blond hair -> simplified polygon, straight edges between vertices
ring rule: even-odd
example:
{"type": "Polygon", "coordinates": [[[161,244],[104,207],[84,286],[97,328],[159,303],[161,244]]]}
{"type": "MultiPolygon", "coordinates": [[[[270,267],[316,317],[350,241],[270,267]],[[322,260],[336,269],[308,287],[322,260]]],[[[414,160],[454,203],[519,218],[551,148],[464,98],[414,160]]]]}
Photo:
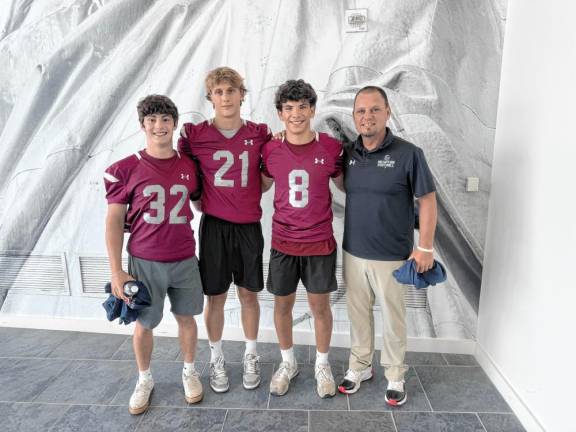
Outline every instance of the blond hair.
{"type": "Polygon", "coordinates": [[[209,72],[205,79],[206,95],[207,100],[211,101],[210,95],[213,87],[224,82],[228,83],[233,87],[238,88],[243,97],[247,91],[246,87],[244,85],[242,76],[238,72],[231,68],[227,67],[219,67],[209,72]]]}

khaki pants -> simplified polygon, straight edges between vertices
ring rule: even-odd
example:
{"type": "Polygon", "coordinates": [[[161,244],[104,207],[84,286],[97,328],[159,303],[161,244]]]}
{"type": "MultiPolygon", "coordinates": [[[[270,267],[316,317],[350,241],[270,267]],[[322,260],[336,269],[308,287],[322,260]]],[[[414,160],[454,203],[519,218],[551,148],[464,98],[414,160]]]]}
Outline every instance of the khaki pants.
{"type": "Polygon", "coordinates": [[[343,256],[344,279],[347,287],[347,307],[351,328],[351,350],[349,362],[349,368],[353,370],[361,370],[371,366],[374,352],[374,338],[375,334],[373,312],[373,307],[376,299],[381,307],[383,327],[382,326],[383,344],[381,355],[381,365],[385,367],[385,375],[388,381],[402,381],[407,370],[404,360],[407,343],[405,297],[405,286],[397,282],[391,273],[402,265],[405,261],[381,261],[358,258],[344,251],[343,256]]]}

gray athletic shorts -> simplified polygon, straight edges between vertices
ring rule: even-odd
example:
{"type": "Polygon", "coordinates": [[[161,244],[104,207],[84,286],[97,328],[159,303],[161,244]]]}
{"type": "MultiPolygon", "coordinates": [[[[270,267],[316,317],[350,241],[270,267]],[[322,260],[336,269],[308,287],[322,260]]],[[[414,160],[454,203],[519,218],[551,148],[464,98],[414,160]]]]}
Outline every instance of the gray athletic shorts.
{"type": "Polygon", "coordinates": [[[129,256],[128,269],[129,274],[146,285],[151,295],[151,306],[140,311],[137,319],[143,327],[150,329],[155,328],[160,322],[163,316],[164,300],[167,293],[170,300],[172,313],[178,315],[199,315],[203,309],[204,297],[198,265],[198,259],[194,257],[176,262],[163,262],[151,261],[129,256]]]}

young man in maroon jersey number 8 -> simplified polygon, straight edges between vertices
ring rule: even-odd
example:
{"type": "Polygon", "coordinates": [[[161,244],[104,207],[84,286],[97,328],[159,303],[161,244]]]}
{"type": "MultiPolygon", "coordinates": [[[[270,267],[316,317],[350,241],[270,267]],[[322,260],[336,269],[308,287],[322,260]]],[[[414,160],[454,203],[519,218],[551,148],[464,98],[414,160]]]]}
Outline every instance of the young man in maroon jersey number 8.
{"type": "Polygon", "coordinates": [[[331,292],[338,289],[335,276],[337,251],[332,226],[331,192],[329,186],[330,178],[339,186],[342,182],[342,144],[331,136],[311,130],[310,123],[315,113],[316,93],[310,85],[302,80],[290,80],[279,87],[275,99],[276,110],[285,127],[284,138],[271,140],[263,147],[263,186],[266,190],[275,182],[272,246],[267,284],[268,290],[275,295],[274,320],[281,350],[282,361],[270,384],[270,391],[273,395],[282,396],[288,391],[290,382],[299,372],[293,350],[292,327],[292,313],[298,283],[300,279],[307,290],[308,301],[314,320],[317,350],[316,354],[315,373],[318,395],[323,398],[334,396],[336,389],[328,358],[332,329],[332,314],[329,301],[331,292]]]}
{"type": "Polygon", "coordinates": [[[180,346],[184,359],[184,367],[182,376],[186,402],[191,403],[199,402],[204,395],[198,372],[193,368],[197,342],[197,329],[194,315],[201,314],[204,300],[195,249],[194,234],[190,224],[193,217],[190,203],[199,193],[199,185],[195,163],[174,150],[172,141],[173,133],[178,121],[178,111],[173,102],[165,96],[151,95],[138,102],[139,121],[146,137],[146,148],[113,164],[106,169],[104,176],[108,209],[106,220],[106,241],[111,270],[112,293],[118,298],[128,301],[123,291],[124,283],[135,278],[143,282],[151,295],[151,306],[140,311],[134,331],[133,346],[139,371],[139,378],[129,403],[130,414],[141,414],[148,408],[154,384],[150,370],[150,364],[153,347],[153,329],[161,322],[166,294],[170,297],[171,308],[179,327],[180,346]],[[121,260],[125,222],[129,225],[131,233],[127,247],[129,253],[128,272],[123,270],[121,260]]]}
{"type": "Polygon", "coordinates": [[[198,162],[202,178],[202,188],[201,209],[203,213],[200,226],[200,271],[207,302],[204,314],[211,352],[209,386],[217,393],[229,391],[229,384],[221,342],[224,325],[224,307],[231,282],[236,284],[241,305],[241,316],[246,342],[246,347],[243,362],[243,386],[247,389],[256,389],[260,383],[260,369],[256,346],[260,312],[257,295],[263,288],[262,256],[264,243],[260,221],[262,214],[260,205],[261,193],[260,163],[262,145],[271,138],[267,125],[243,120],[240,115],[240,107],[246,93],[242,78],[233,68],[221,67],[210,72],[206,78],[206,98],[213,104],[215,115],[214,119],[197,124],[186,123],[182,128],[178,148],[198,162]]]}

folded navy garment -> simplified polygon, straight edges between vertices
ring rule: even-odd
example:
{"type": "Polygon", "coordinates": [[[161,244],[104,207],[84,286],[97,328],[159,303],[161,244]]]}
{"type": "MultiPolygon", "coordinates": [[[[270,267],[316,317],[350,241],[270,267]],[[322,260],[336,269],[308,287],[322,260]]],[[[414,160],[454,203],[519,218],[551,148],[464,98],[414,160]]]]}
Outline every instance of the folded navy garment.
{"type": "Polygon", "coordinates": [[[440,262],[435,260],[432,268],[424,273],[418,273],[416,270],[415,260],[408,260],[399,268],[394,271],[393,275],[399,283],[407,285],[412,285],[419,289],[428,287],[430,285],[434,285],[446,281],[446,271],[444,267],[440,262]]]}
{"type": "MultiPolygon", "coordinates": [[[[151,305],[151,298],[147,288],[141,281],[135,281],[139,288],[137,293],[129,304],[126,303],[122,300],[117,298],[111,294],[102,305],[106,311],[107,320],[112,321],[119,317],[119,323],[127,325],[137,320],[139,311],[151,305]]],[[[106,283],[105,292],[111,293],[111,287],[110,283],[106,283]]]]}

